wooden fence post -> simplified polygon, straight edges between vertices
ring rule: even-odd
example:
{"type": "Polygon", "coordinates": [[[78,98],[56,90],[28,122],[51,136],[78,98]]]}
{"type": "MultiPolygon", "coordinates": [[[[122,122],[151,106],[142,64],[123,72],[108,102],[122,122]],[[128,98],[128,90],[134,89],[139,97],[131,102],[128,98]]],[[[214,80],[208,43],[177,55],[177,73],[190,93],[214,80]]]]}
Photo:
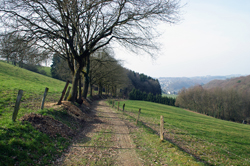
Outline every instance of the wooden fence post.
{"type": "Polygon", "coordinates": [[[123,105],[123,113],[125,109],[125,102],[123,105]]]}
{"type": "Polygon", "coordinates": [[[120,102],[118,100],[118,106],[117,111],[119,111],[119,106],[120,102]]]}
{"type": "Polygon", "coordinates": [[[60,105],[62,100],[64,96],[69,83],[69,79],[66,83],[66,84],[62,92],[61,98],[59,100],[57,104],[58,105],[60,105]]]}
{"type": "Polygon", "coordinates": [[[164,119],[162,115],[160,117],[160,140],[163,141],[164,139],[164,134],[163,136],[164,128],[164,119]]]}
{"type": "Polygon", "coordinates": [[[139,118],[141,112],[141,108],[139,108],[138,115],[138,117],[136,121],[136,126],[138,124],[139,118]]]}
{"type": "Polygon", "coordinates": [[[68,97],[71,89],[70,85],[64,98],[65,101],[68,97]]]}
{"type": "Polygon", "coordinates": [[[46,97],[47,93],[49,89],[49,88],[46,87],[45,90],[44,95],[42,100],[41,109],[42,110],[43,110],[46,97]]]}
{"type": "Polygon", "coordinates": [[[23,94],[23,90],[19,90],[16,101],[14,110],[12,118],[13,122],[17,121],[16,120],[19,108],[21,99],[23,94]]]}

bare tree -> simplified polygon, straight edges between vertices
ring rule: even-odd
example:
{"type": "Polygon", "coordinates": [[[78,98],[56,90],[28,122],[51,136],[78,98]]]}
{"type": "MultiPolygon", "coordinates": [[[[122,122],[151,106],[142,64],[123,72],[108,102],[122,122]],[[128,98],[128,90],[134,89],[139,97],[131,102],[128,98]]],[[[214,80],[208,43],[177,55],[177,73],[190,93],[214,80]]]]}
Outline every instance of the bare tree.
{"type": "Polygon", "coordinates": [[[66,59],[73,75],[71,96],[70,100],[73,101],[76,99],[77,91],[77,85],[80,74],[83,68],[87,67],[85,75],[87,81],[89,81],[88,77],[89,67],[89,61],[90,55],[111,42],[116,42],[134,51],[138,50],[142,50],[152,55],[151,49],[155,49],[156,45],[152,42],[156,34],[153,29],[159,22],[174,23],[178,20],[179,0],[89,0],[44,0],[40,1],[34,0],[2,0],[0,3],[0,13],[2,24],[7,27],[9,31],[19,31],[25,36],[35,39],[40,46],[60,54],[62,58],[66,59]]]}
{"type": "Polygon", "coordinates": [[[33,41],[26,40],[24,37],[19,34],[12,33],[8,34],[1,34],[0,37],[0,51],[1,57],[6,59],[8,63],[10,61],[15,65],[18,63],[20,67],[23,67],[23,64],[31,64],[35,65],[38,64],[48,58],[49,54],[45,50],[41,49],[37,49],[37,47],[35,46],[33,41]]]}

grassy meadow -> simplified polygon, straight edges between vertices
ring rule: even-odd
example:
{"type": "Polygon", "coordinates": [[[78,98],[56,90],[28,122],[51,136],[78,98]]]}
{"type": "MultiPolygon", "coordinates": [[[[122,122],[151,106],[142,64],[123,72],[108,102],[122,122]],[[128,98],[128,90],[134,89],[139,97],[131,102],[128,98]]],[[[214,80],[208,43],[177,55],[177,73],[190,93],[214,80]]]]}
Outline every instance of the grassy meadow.
{"type": "Polygon", "coordinates": [[[120,105],[125,104],[126,115],[136,118],[137,117],[138,109],[141,108],[140,120],[142,121],[145,128],[149,128],[155,131],[159,131],[160,115],[164,115],[164,125],[165,131],[164,135],[165,139],[173,143],[188,154],[193,156],[208,165],[250,165],[250,125],[241,124],[218,119],[188,111],[183,109],[150,102],[140,101],[127,100],[123,101],[120,101],[120,105]]]}
{"type": "Polygon", "coordinates": [[[60,111],[56,112],[53,110],[48,109],[40,110],[41,103],[45,87],[49,87],[49,91],[47,95],[46,102],[55,102],[59,100],[62,91],[65,85],[65,82],[61,81],[17,67],[5,62],[0,61],[0,133],[0,165],[45,165],[56,159],[69,144],[69,140],[59,136],[56,138],[52,138],[47,135],[42,133],[34,128],[30,123],[23,123],[19,120],[16,122],[12,122],[12,116],[17,95],[19,89],[23,90],[23,94],[17,119],[19,119],[24,115],[28,113],[37,113],[51,116],[58,120],[64,120],[69,118],[65,116],[66,112],[60,111]]]}
{"type": "Polygon", "coordinates": [[[51,73],[50,69],[51,71],[51,67],[42,66],[38,66],[38,70],[41,71],[41,70],[45,71],[46,75],[46,76],[51,77],[52,77],[51,73]]]}
{"type": "Polygon", "coordinates": [[[24,91],[23,94],[18,118],[19,118],[30,109],[32,110],[35,109],[35,110],[39,109],[45,88],[48,87],[49,89],[46,101],[53,102],[59,99],[62,91],[65,85],[65,82],[61,81],[39,74],[23,69],[19,67],[8,64],[9,63],[0,62],[0,88],[1,86],[0,93],[0,113],[1,117],[0,126],[4,120],[10,122],[10,118],[16,100],[17,94],[20,89],[24,91]]]}
{"type": "Polygon", "coordinates": [[[164,97],[175,98],[179,95],[171,94],[164,94],[163,92],[162,97],[164,97]]]}
{"type": "MultiPolygon", "coordinates": [[[[120,102],[120,106],[125,103],[125,115],[134,121],[137,117],[138,109],[141,108],[140,122],[139,125],[144,129],[137,132],[133,133],[134,140],[137,147],[137,151],[144,160],[155,161],[153,165],[159,165],[158,159],[169,165],[250,165],[250,125],[246,125],[217,119],[175,107],[150,102],[140,101],[125,100],[120,102]],[[159,138],[156,134],[159,129],[160,115],[164,116],[165,125],[164,123],[165,132],[164,134],[166,141],[160,143],[159,138]]],[[[60,137],[52,138],[35,129],[30,123],[24,123],[19,120],[12,122],[12,115],[17,95],[19,89],[24,90],[17,119],[28,113],[37,113],[50,116],[56,119],[64,122],[69,126],[72,124],[69,116],[64,110],[56,111],[52,109],[39,110],[45,87],[49,87],[49,91],[47,95],[46,102],[56,102],[59,98],[66,82],[61,81],[14,66],[5,62],[0,61],[0,158],[0,165],[46,165],[50,164],[61,155],[65,148],[69,146],[70,140],[60,137]]]]}

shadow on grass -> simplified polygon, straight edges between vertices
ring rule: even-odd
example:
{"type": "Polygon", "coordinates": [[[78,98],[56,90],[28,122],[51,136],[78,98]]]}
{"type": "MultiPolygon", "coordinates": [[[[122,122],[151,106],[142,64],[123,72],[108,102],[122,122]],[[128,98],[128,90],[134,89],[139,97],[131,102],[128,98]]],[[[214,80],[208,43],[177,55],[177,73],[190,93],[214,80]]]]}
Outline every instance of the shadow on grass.
{"type": "Polygon", "coordinates": [[[24,123],[20,122],[10,123],[7,127],[0,127],[0,158],[2,164],[11,165],[27,165],[40,164],[44,165],[49,164],[51,160],[56,159],[60,155],[64,148],[69,145],[69,141],[63,137],[52,138],[45,134],[35,129],[30,123],[26,122],[24,123]]]}
{"type": "MultiPolygon", "coordinates": [[[[201,162],[208,166],[213,166],[213,164],[211,164],[206,161],[202,159],[198,156],[192,153],[186,149],[181,147],[180,145],[176,143],[172,140],[164,136],[164,139],[169,142],[173,144],[174,146],[178,147],[178,149],[194,157],[196,160],[197,161],[201,162]]],[[[145,123],[141,121],[138,121],[138,126],[143,127],[146,131],[147,132],[150,134],[155,134],[159,136],[159,135],[158,131],[155,130],[148,125],[148,123],[145,123]]],[[[124,114],[126,115],[131,119],[134,121],[137,121],[135,120],[137,119],[132,116],[126,113],[124,114]]],[[[153,124],[155,126],[159,126],[154,124],[153,124]]]]}
{"type": "Polygon", "coordinates": [[[77,120],[77,118],[69,115],[65,109],[56,110],[52,108],[48,109],[33,111],[44,116],[50,116],[66,125],[72,129],[76,135],[75,137],[71,137],[65,138],[59,135],[55,137],[51,137],[46,134],[41,132],[32,126],[31,123],[25,121],[23,122],[20,121],[7,123],[0,126],[0,160],[2,164],[7,165],[50,165],[54,161],[61,157],[64,151],[70,147],[70,145],[73,145],[73,141],[82,141],[87,142],[91,140],[91,138],[86,137],[86,134],[94,129],[94,123],[102,123],[101,121],[95,118],[95,112],[90,112],[89,116],[93,118],[93,120],[88,122],[84,121],[77,120]],[[79,134],[84,139],[82,140],[78,138],[79,134]],[[81,132],[85,130],[85,132],[81,132]]]}
{"type": "MultiPolygon", "coordinates": [[[[203,163],[208,166],[213,166],[213,164],[209,163],[206,161],[202,159],[198,156],[194,154],[189,152],[187,149],[183,148],[177,143],[176,143],[171,139],[170,139],[165,136],[164,135],[164,139],[171,143],[177,147],[182,151],[192,156],[198,161],[203,163]]],[[[159,137],[160,135],[157,131],[153,129],[145,123],[141,121],[137,124],[143,127],[145,129],[146,129],[147,132],[151,134],[157,134],[159,137]]]]}

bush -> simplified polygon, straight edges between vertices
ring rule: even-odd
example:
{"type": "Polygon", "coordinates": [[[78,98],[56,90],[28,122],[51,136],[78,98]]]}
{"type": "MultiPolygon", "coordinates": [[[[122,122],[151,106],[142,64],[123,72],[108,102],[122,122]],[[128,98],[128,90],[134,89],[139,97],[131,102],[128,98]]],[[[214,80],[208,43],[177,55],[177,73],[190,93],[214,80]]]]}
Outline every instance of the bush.
{"type": "Polygon", "coordinates": [[[46,75],[47,77],[47,74],[45,70],[40,70],[39,73],[43,75],[46,75]]]}
{"type": "Polygon", "coordinates": [[[22,64],[22,68],[29,70],[34,72],[39,73],[39,71],[36,65],[30,64],[22,64]]]}

